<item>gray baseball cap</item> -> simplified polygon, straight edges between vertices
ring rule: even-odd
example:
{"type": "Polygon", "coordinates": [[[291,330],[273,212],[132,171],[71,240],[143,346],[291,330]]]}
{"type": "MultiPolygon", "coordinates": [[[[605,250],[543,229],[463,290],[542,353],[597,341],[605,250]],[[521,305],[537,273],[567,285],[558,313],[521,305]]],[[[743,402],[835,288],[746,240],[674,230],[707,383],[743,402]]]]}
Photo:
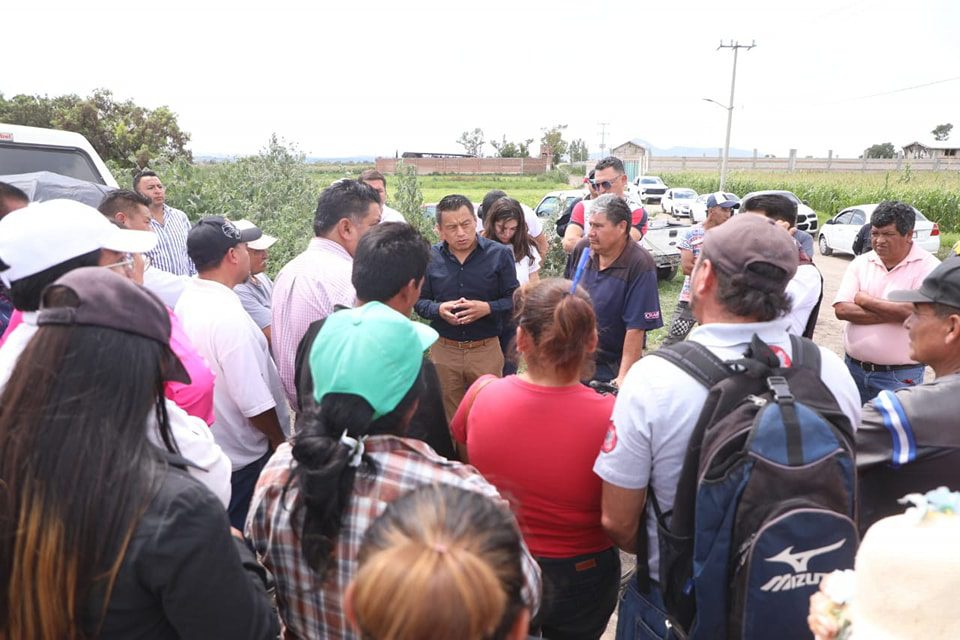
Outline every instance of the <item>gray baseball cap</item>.
{"type": "Polygon", "coordinates": [[[704,236],[702,257],[710,260],[717,270],[729,276],[742,274],[750,285],[767,292],[782,292],[798,270],[799,252],[796,242],[789,233],[765,217],[753,215],[739,215],[718,226],[707,231],[704,236]],[[783,278],[774,278],[755,272],[752,267],[758,264],[765,264],[777,267],[784,272],[783,278]]]}
{"type": "Polygon", "coordinates": [[[960,257],[951,257],[940,263],[923,281],[919,289],[913,290],[901,290],[893,291],[888,294],[888,299],[895,302],[928,303],[937,303],[960,308],[960,257]]]}

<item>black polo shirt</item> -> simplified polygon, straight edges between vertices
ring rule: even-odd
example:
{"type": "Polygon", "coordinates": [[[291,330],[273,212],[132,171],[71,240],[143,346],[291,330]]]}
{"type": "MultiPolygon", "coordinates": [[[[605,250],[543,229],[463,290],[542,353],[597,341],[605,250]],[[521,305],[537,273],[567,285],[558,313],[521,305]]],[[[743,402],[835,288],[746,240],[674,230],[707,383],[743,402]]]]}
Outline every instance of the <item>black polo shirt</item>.
{"type": "MultiPolygon", "coordinates": [[[[580,283],[591,296],[597,318],[599,339],[597,358],[598,362],[617,363],[621,359],[626,330],[631,329],[652,330],[663,326],[660,307],[656,265],[650,253],[636,242],[628,241],[623,252],[611,265],[601,271],[598,254],[591,254],[580,283]]],[[[568,260],[565,277],[572,279],[581,254],[590,242],[585,237],[577,245],[568,260]]]]}
{"type": "Polygon", "coordinates": [[[462,264],[449,250],[445,242],[433,246],[419,301],[415,305],[416,312],[423,318],[429,320],[431,325],[442,337],[457,341],[470,341],[500,336],[500,315],[511,312],[513,307],[512,296],[518,285],[514,256],[511,247],[477,236],[477,246],[462,264]],[[452,325],[440,318],[439,307],[441,303],[462,298],[483,301],[490,303],[492,313],[468,325],[452,325]]]}

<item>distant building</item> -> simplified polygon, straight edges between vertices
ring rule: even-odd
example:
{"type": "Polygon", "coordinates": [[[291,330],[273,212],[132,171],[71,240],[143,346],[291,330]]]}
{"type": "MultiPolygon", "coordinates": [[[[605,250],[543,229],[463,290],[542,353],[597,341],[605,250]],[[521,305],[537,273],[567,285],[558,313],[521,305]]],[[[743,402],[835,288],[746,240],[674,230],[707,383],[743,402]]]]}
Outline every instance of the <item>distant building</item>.
{"type": "Polygon", "coordinates": [[[903,153],[905,158],[912,159],[930,159],[946,157],[960,157],[960,144],[943,141],[939,141],[924,143],[915,141],[903,147],[903,153]]]}
{"type": "Polygon", "coordinates": [[[619,158],[624,164],[629,181],[633,181],[637,176],[644,175],[647,171],[649,160],[649,155],[648,150],[641,140],[633,139],[613,148],[610,155],[619,158]]]}

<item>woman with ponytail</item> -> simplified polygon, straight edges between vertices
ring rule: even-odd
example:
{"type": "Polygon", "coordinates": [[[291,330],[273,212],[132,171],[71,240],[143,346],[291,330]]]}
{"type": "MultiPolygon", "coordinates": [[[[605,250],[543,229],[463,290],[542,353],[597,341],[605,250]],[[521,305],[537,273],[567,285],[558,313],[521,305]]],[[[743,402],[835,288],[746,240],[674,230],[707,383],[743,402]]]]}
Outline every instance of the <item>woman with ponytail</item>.
{"type": "Polygon", "coordinates": [[[86,638],[235,638],[274,639],[280,627],[266,594],[266,577],[238,535],[232,536],[223,503],[206,487],[186,472],[192,464],[176,453],[164,401],[164,381],[191,382],[184,368],[169,348],[170,318],[160,299],[109,269],[90,267],[73,270],[43,290],[36,332],[19,358],[0,402],[0,639],[71,640],[86,638]],[[152,444],[145,434],[145,425],[154,422],[164,448],[152,444]]]}
{"type": "MultiPolygon", "coordinates": [[[[255,491],[245,532],[261,560],[277,580],[277,598],[286,638],[360,638],[347,620],[343,607],[343,593],[356,572],[358,547],[365,531],[388,504],[407,491],[430,483],[470,489],[502,504],[498,492],[471,467],[441,457],[422,441],[403,438],[421,393],[423,352],[437,339],[437,333],[425,324],[415,323],[379,302],[369,302],[361,307],[339,311],[329,316],[313,343],[309,359],[318,411],[303,423],[292,444],[282,444],[262,472],[255,491]]],[[[525,556],[525,601],[534,610],[539,600],[539,570],[528,552],[525,556]]]]}
{"type": "Polygon", "coordinates": [[[390,504],[365,534],[358,556],[359,569],[344,598],[347,615],[363,637],[372,640],[420,640],[428,638],[458,640],[515,640],[527,638],[529,615],[523,601],[522,540],[513,517],[508,510],[475,492],[437,485],[427,485],[407,494],[390,504]]]}
{"type": "Polygon", "coordinates": [[[464,457],[502,492],[519,503],[518,517],[525,540],[543,571],[544,603],[532,626],[548,638],[599,639],[616,604],[620,573],[619,555],[601,526],[601,480],[591,471],[600,448],[612,445],[606,439],[615,398],[599,394],[579,382],[591,375],[592,357],[598,342],[595,313],[589,296],[581,287],[571,292],[572,282],[560,279],[547,279],[521,287],[514,293],[514,318],[517,324],[516,345],[526,367],[525,372],[500,379],[481,377],[468,391],[450,427],[464,457]]]}

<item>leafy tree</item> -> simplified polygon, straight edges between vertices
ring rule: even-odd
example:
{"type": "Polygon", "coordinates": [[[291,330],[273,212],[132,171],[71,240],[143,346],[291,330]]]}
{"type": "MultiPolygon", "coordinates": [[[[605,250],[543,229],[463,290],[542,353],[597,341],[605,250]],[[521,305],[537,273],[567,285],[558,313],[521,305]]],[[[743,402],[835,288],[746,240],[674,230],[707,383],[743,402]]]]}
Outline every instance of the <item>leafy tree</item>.
{"type": "Polygon", "coordinates": [[[422,211],[423,197],[418,178],[416,165],[406,165],[401,161],[396,164],[394,185],[391,194],[391,201],[394,207],[404,215],[405,219],[430,241],[434,242],[438,240],[435,229],[435,220],[422,211]]]}
{"type": "Polygon", "coordinates": [[[568,148],[568,144],[563,138],[563,132],[567,127],[567,125],[556,125],[550,128],[546,128],[542,129],[543,134],[540,141],[542,155],[545,151],[551,155],[553,164],[559,164],[566,153],[568,148]]]}
{"type": "Polygon", "coordinates": [[[0,122],[73,131],[84,135],[101,156],[125,168],[142,167],[157,161],[168,161],[180,158],[191,160],[192,156],[186,148],[191,136],[179,128],[176,114],[165,106],[150,110],[136,104],[131,100],[117,102],[109,90],[97,89],[86,99],[73,94],[54,97],[19,94],[7,100],[0,93],[0,122]]]}
{"type": "Polygon", "coordinates": [[[953,125],[949,123],[941,124],[935,127],[931,132],[934,137],[935,141],[946,141],[949,137],[953,127],[953,125]]]}
{"type": "Polygon", "coordinates": [[[497,151],[497,156],[503,158],[529,157],[529,146],[533,143],[534,139],[528,139],[519,143],[507,142],[505,134],[500,142],[494,141],[489,142],[497,151]]]}
{"type": "Polygon", "coordinates": [[[895,158],[895,149],[893,144],[889,142],[886,142],[881,144],[875,144],[865,150],[864,156],[867,158],[895,158]]]}
{"type": "Polygon", "coordinates": [[[569,148],[570,162],[586,162],[589,158],[589,151],[585,141],[582,139],[576,139],[570,143],[569,148]]]}
{"type": "Polygon", "coordinates": [[[464,131],[456,143],[463,146],[467,154],[479,157],[482,155],[482,150],[485,140],[483,131],[479,128],[476,128],[472,131],[464,131]]]}

